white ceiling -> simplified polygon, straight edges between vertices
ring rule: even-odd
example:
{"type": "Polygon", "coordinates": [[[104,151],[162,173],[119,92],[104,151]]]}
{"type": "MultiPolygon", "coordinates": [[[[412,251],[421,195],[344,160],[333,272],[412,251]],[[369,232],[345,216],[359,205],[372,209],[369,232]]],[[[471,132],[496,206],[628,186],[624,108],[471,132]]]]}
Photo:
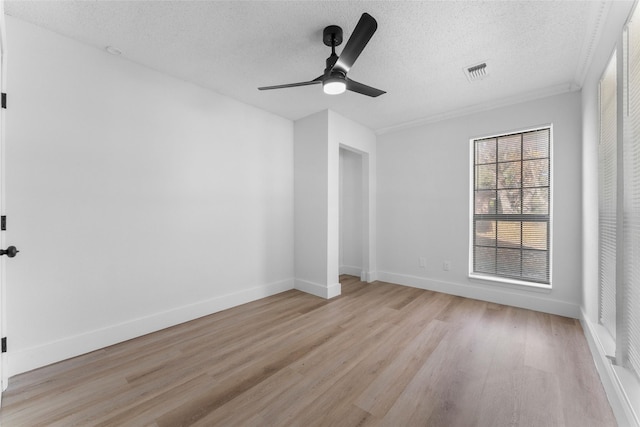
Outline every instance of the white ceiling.
{"type": "Polygon", "coordinates": [[[470,1],[445,2],[425,1],[256,1],[6,1],[6,13],[102,49],[111,45],[122,51],[123,57],[293,120],[329,108],[378,132],[551,94],[580,89],[595,44],[609,9],[608,2],[582,1],[470,1]],[[319,85],[260,92],[256,87],[311,80],[322,73],[331,50],[322,43],[322,29],[328,25],[340,25],[347,41],[362,12],[368,12],[379,22],[377,31],[349,73],[350,78],[388,92],[375,99],[351,92],[336,96],[325,95],[319,85]],[[463,72],[464,67],[487,61],[489,76],[471,84],[463,72]]]}

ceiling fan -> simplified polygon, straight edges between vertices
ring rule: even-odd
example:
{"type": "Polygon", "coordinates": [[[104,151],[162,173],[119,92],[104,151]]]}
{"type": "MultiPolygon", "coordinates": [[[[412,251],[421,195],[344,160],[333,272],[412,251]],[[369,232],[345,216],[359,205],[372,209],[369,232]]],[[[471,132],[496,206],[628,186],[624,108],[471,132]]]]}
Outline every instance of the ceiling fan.
{"type": "Polygon", "coordinates": [[[370,14],[363,13],[352,34],[339,57],[335,52],[335,47],[340,45],[343,40],[343,33],[341,27],[333,25],[326,27],[323,32],[323,40],[324,44],[331,47],[332,53],[326,60],[326,67],[323,74],[310,81],[272,86],[259,87],[258,90],[269,90],[311,85],[322,83],[325,94],[340,94],[348,90],[372,97],[376,97],[387,92],[363,84],[348,78],[347,74],[377,29],[377,22],[370,14]]]}

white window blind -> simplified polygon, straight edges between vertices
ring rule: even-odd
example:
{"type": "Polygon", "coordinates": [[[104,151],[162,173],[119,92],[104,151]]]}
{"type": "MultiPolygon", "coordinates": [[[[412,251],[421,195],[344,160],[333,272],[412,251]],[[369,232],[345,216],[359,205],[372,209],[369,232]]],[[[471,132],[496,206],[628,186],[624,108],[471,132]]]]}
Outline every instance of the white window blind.
{"type": "Polygon", "coordinates": [[[617,187],[616,183],[617,178],[617,79],[616,54],[614,53],[600,81],[600,132],[599,155],[599,277],[600,304],[599,309],[599,321],[615,339],[616,333],[616,265],[617,187]]]}
{"type": "Polygon", "coordinates": [[[550,285],[550,193],[551,177],[550,154],[551,128],[544,128],[534,130],[473,140],[473,175],[472,274],[481,276],[494,277],[550,285]]]}
{"type": "Polygon", "coordinates": [[[638,7],[627,29],[626,55],[627,69],[625,75],[625,114],[623,120],[624,133],[623,146],[624,162],[623,171],[624,183],[623,220],[624,246],[623,315],[621,328],[624,328],[624,341],[622,345],[622,364],[633,371],[640,378],[640,7],[638,7]]]}

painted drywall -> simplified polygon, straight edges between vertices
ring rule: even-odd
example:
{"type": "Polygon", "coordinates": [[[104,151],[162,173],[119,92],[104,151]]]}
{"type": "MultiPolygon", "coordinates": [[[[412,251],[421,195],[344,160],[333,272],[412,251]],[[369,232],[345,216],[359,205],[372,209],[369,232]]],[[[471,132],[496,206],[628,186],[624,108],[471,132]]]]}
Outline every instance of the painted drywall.
{"type": "Polygon", "coordinates": [[[581,134],[580,93],[568,93],[458,118],[378,136],[377,217],[378,277],[382,280],[574,317],[578,317],[581,294],[581,169],[580,164],[581,134]],[[546,124],[553,124],[553,287],[551,291],[505,286],[490,282],[469,279],[469,242],[470,138],[524,129],[546,124]],[[450,270],[445,272],[442,265],[445,261],[450,263],[450,270]],[[425,259],[425,268],[420,267],[419,258],[425,259]]]}
{"type": "Polygon", "coordinates": [[[10,344],[8,369],[11,375],[293,287],[293,123],[257,109],[15,19],[8,16],[9,65],[8,69],[9,107],[7,111],[6,158],[7,241],[21,250],[7,268],[7,330],[10,344]]]}
{"type": "MultiPolygon", "coordinates": [[[[295,146],[294,153],[294,194],[295,264],[295,288],[325,298],[329,298],[339,294],[339,284],[328,275],[328,220],[330,179],[328,165],[329,160],[328,133],[328,111],[325,110],[299,120],[294,123],[295,146]]],[[[336,160],[336,181],[338,166],[336,160]]]]}
{"type": "Polygon", "coordinates": [[[340,155],[340,274],[348,274],[360,277],[362,272],[363,247],[362,243],[363,221],[363,188],[362,163],[363,159],[361,154],[342,148],[340,148],[340,155]]]}
{"type": "Polygon", "coordinates": [[[583,245],[581,254],[583,258],[582,267],[582,278],[581,321],[592,353],[611,406],[620,426],[640,426],[640,384],[636,376],[620,366],[615,366],[607,356],[615,356],[615,343],[606,330],[599,323],[599,244],[598,221],[598,164],[599,126],[599,82],[615,48],[621,49],[621,35],[634,2],[613,2],[610,6],[599,42],[593,49],[593,59],[586,75],[582,90],[582,218],[583,245]]]}
{"type": "MultiPolygon", "coordinates": [[[[325,110],[296,121],[294,125],[295,147],[294,151],[295,247],[295,288],[327,299],[341,294],[341,286],[339,282],[340,252],[340,147],[357,152],[363,157],[363,228],[364,269],[369,272],[375,265],[375,234],[370,231],[375,221],[375,177],[376,136],[373,131],[330,110],[325,110]]],[[[365,273],[365,280],[375,275],[365,273]]]]}

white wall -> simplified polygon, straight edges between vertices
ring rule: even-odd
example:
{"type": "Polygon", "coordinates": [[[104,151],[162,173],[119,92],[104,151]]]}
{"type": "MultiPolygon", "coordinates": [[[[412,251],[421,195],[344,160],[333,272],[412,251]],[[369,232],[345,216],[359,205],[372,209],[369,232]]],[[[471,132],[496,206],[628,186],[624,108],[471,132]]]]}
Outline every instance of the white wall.
{"type": "Polygon", "coordinates": [[[362,164],[363,159],[361,154],[341,148],[340,153],[340,274],[348,274],[360,277],[362,270],[363,247],[362,242],[363,223],[362,164]]]}
{"type": "MultiPolygon", "coordinates": [[[[328,144],[328,111],[325,110],[294,122],[295,136],[294,163],[295,235],[295,288],[325,298],[329,298],[340,294],[339,284],[328,272],[329,255],[328,224],[330,177],[328,166],[330,150],[328,144]]],[[[336,160],[336,183],[338,165],[336,160]]]]}
{"type": "Polygon", "coordinates": [[[378,276],[382,280],[574,317],[578,317],[581,297],[581,184],[580,152],[581,136],[580,93],[568,93],[436,123],[385,134],[378,137],[378,205],[378,276]],[[470,138],[518,130],[553,123],[553,291],[544,291],[507,287],[468,278],[469,254],[469,220],[470,138]],[[443,271],[443,261],[450,261],[451,271],[443,271]],[[426,269],[419,266],[419,257],[426,259],[426,269]]]}
{"type": "Polygon", "coordinates": [[[375,175],[376,137],[373,131],[330,110],[325,110],[296,121],[294,125],[295,141],[294,159],[295,181],[295,288],[327,299],[341,294],[339,279],[340,245],[340,146],[360,153],[363,157],[363,228],[364,268],[370,274],[365,274],[364,280],[374,280],[375,260],[375,234],[372,230],[375,223],[375,175]]]}
{"type": "Polygon", "coordinates": [[[7,267],[7,327],[9,343],[9,374],[14,374],[293,287],[293,126],[291,122],[15,19],[8,17],[8,82],[6,194],[8,220],[7,243],[16,245],[21,252],[7,267]]]}

